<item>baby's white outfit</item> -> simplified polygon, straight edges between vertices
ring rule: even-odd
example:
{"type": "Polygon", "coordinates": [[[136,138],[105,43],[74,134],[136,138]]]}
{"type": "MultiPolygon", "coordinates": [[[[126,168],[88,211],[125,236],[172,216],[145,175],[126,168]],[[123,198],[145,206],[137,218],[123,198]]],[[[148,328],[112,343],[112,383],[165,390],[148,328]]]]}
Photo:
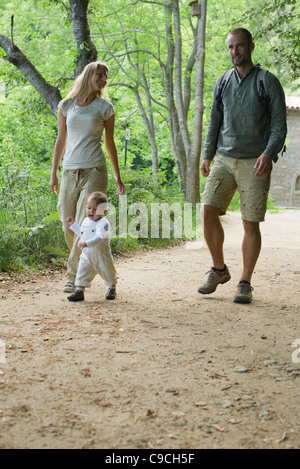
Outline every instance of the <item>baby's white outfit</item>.
{"type": "Polygon", "coordinates": [[[114,265],[110,247],[110,226],[108,221],[104,217],[96,221],[92,221],[87,216],[83,221],[82,225],[80,226],[75,222],[69,227],[79,237],[81,242],[86,242],[88,247],[83,248],[80,257],[75,284],[76,286],[89,287],[92,281],[97,274],[101,276],[106,286],[112,286],[116,284],[117,280],[117,273],[114,265]]]}

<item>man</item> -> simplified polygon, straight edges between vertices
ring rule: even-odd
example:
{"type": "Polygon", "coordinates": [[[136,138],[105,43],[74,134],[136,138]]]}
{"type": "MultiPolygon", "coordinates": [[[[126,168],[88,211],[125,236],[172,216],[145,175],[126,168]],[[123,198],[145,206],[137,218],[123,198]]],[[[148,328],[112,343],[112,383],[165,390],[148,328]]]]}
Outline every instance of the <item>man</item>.
{"type": "Polygon", "coordinates": [[[234,303],[250,303],[252,299],[251,279],[261,248],[261,236],[259,222],[264,221],[272,166],[272,162],[276,162],[285,140],[287,130],[286,123],[286,109],[284,92],[277,78],[268,72],[265,78],[268,99],[260,101],[257,85],[257,76],[260,66],[253,64],[251,56],[255,46],[250,32],[242,27],[232,31],[227,38],[229,53],[234,69],[227,83],[220,102],[220,86],[225,74],[217,79],[201,170],[202,175],[208,178],[203,196],[202,215],[205,239],[211,255],[213,264],[207,280],[198,290],[200,294],[209,294],[215,291],[218,285],[226,283],[231,277],[224,260],[223,250],[224,232],[218,216],[225,214],[234,194],[238,189],[240,196],[240,206],[244,230],[244,236],[242,245],[243,267],[234,303]],[[210,164],[216,154],[215,161],[210,171],[210,164]]]}

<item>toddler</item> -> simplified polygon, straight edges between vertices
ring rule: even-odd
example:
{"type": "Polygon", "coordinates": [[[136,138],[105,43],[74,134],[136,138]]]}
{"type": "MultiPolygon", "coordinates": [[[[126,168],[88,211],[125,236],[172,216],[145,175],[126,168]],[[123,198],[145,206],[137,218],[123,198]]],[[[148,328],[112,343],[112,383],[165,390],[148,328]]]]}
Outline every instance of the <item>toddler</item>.
{"type": "Polygon", "coordinates": [[[67,297],[69,301],[84,301],[84,295],[85,287],[89,287],[97,273],[101,276],[105,284],[109,287],[106,296],[106,300],[113,300],[116,296],[116,282],[117,274],[114,265],[110,247],[110,231],[109,222],[104,217],[107,212],[107,207],[108,203],[106,195],[101,192],[94,192],[88,195],[86,206],[86,215],[81,226],[78,225],[72,217],[68,217],[66,221],[70,226],[70,228],[76,235],[80,237],[79,247],[82,251],[80,257],[75,283],[76,289],[74,293],[67,297]]]}

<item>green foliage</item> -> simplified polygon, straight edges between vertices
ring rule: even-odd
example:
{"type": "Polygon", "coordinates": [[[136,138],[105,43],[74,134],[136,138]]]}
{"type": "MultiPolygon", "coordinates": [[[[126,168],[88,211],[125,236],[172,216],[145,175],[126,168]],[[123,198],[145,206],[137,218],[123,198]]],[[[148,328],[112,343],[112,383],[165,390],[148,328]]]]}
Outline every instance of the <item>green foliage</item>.
{"type": "Polygon", "coordinates": [[[64,246],[64,242],[56,213],[55,198],[50,196],[48,185],[48,172],[44,169],[37,169],[32,161],[7,158],[2,154],[0,158],[0,220],[1,224],[0,243],[0,270],[23,269],[46,261],[50,257],[46,246],[64,246]]]}
{"type": "Polygon", "coordinates": [[[293,80],[300,78],[300,31],[299,27],[300,13],[300,3],[296,0],[268,0],[270,1],[261,0],[256,4],[248,7],[246,11],[239,21],[246,21],[253,25],[255,40],[265,48],[268,47],[269,51],[267,55],[264,53],[265,66],[271,67],[275,69],[287,83],[293,80]],[[259,18],[257,18],[257,11],[259,8],[259,18]]]}
{"type": "MultiPolygon", "coordinates": [[[[22,160],[6,158],[2,154],[0,160],[0,221],[1,225],[0,252],[0,270],[4,271],[15,270],[21,270],[45,264],[57,267],[64,265],[63,260],[68,257],[68,253],[59,219],[56,210],[57,199],[51,192],[48,185],[49,179],[49,171],[46,165],[37,169],[35,163],[29,159],[22,160]]],[[[166,182],[162,173],[155,179],[150,170],[140,171],[128,170],[123,171],[123,178],[126,186],[128,207],[137,201],[144,204],[150,210],[151,203],[171,203],[176,200],[180,201],[179,196],[172,195],[172,188],[162,184],[166,182]]],[[[159,246],[181,242],[171,235],[171,239],[138,239],[127,236],[125,238],[117,236],[112,240],[112,252],[122,252],[143,247],[153,248],[159,246]]],[[[116,194],[116,186],[110,173],[110,182],[108,194],[110,204],[116,208],[117,234],[119,231],[119,198],[116,194]]],[[[134,217],[128,216],[128,224],[134,217]]]]}
{"type": "Polygon", "coordinates": [[[21,95],[17,101],[16,99],[18,95],[6,97],[5,103],[0,104],[0,117],[1,121],[0,128],[0,144],[1,154],[21,161],[28,158],[37,165],[47,161],[51,158],[56,135],[56,119],[52,115],[45,111],[45,104],[33,89],[27,86],[26,93],[21,95]]]}
{"type": "MultiPolygon", "coordinates": [[[[117,236],[112,239],[112,251],[122,252],[128,250],[132,250],[144,247],[153,248],[182,242],[183,237],[176,239],[174,232],[172,213],[171,214],[171,223],[170,238],[161,237],[157,238],[151,238],[151,208],[152,204],[156,204],[160,205],[165,204],[169,206],[177,202],[183,207],[179,190],[177,183],[169,184],[163,172],[159,172],[159,174],[154,176],[151,172],[150,168],[142,170],[127,169],[122,171],[122,176],[126,189],[127,217],[127,229],[133,220],[135,220],[136,214],[130,215],[130,207],[137,203],[142,204],[148,212],[148,236],[135,238],[130,235],[128,230],[128,236],[123,238],[121,233],[119,221],[120,213],[120,199],[115,192],[115,187],[113,183],[109,184],[108,194],[109,202],[116,210],[116,230],[117,236]]],[[[159,221],[160,225],[160,232],[161,234],[162,214],[159,221]]],[[[113,179],[112,173],[109,179],[113,179]]]]}
{"type": "MultiPolygon", "coordinates": [[[[122,0],[110,1],[91,0],[89,6],[90,29],[101,60],[107,60],[110,68],[109,81],[111,85],[108,90],[116,110],[116,126],[115,137],[128,203],[143,202],[149,210],[152,203],[182,203],[170,143],[168,118],[165,108],[157,103],[164,103],[163,74],[157,58],[166,60],[165,21],[163,4],[142,2],[126,3],[122,0]],[[153,96],[152,108],[159,159],[160,174],[155,178],[151,174],[151,151],[143,121],[139,113],[132,89],[118,84],[131,85],[130,76],[137,78],[136,72],[143,70],[153,96]],[[130,126],[131,138],[127,146],[127,164],[124,170],[125,124],[130,126]],[[107,51],[107,45],[113,50],[118,61],[113,61],[107,51]],[[133,51],[128,58],[125,53],[128,46],[133,51]]],[[[64,264],[68,252],[56,210],[57,199],[51,192],[48,186],[53,148],[56,136],[56,120],[45,103],[14,65],[3,59],[5,52],[0,49],[0,270],[22,269],[46,263],[58,267],[64,264]]],[[[226,47],[226,36],[232,27],[243,26],[251,30],[256,39],[255,60],[265,67],[269,64],[289,88],[294,89],[290,78],[299,76],[299,2],[274,0],[245,0],[221,2],[213,0],[208,3],[205,76],[203,141],[206,134],[214,85],[218,76],[231,66],[226,47]]],[[[0,1],[0,33],[10,38],[10,18],[14,15],[13,41],[25,53],[45,79],[60,89],[62,96],[66,95],[72,85],[77,52],[68,2],[56,0],[12,0],[8,2],[0,1]]],[[[113,238],[112,247],[114,252],[179,242],[172,234],[171,239],[113,238]]],[[[192,41],[189,21],[195,21],[189,17],[187,5],[181,4],[184,61],[189,54],[192,41]]],[[[117,221],[119,203],[112,174],[110,174],[109,195],[110,203],[115,206],[117,221]]],[[[236,194],[229,209],[239,209],[239,199],[236,194]]],[[[206,180],[201,177],[201,193],[206,180]]],[[[128,216],[128,224],[135,217],[128,216]]]]}

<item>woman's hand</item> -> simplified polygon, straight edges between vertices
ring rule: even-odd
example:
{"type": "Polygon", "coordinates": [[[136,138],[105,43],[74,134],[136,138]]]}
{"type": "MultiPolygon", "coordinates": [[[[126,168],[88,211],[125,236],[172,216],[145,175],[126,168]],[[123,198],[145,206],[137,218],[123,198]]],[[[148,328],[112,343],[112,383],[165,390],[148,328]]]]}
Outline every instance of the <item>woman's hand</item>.
{"type": "Polygon", "coordinates": [[[53,155],[52,169],[51,176],[49,184],[52,192],[56,195],[58,194],[59,185],[59,181],[57,175],[57,173],[59,166],[64,150],[66,146],[67,133],[66,118],[59,110],[57,118],[58,132],[53,155]]]}
{"type": "Polygon", "coordinates": [[[51,191],[56,195],[58,194],[59,182],[57,175],[55,174],[56,175],[51,175],[51,178],[49,184],[51,191]]]}
{"type": "Polygon", "coordinates": [[[115,179],[117,184],[117,195],[121,195],[124,194],[125,190],[125,186],[123,182],[120,177],[116,177],[115,175],[115,179]]]}

